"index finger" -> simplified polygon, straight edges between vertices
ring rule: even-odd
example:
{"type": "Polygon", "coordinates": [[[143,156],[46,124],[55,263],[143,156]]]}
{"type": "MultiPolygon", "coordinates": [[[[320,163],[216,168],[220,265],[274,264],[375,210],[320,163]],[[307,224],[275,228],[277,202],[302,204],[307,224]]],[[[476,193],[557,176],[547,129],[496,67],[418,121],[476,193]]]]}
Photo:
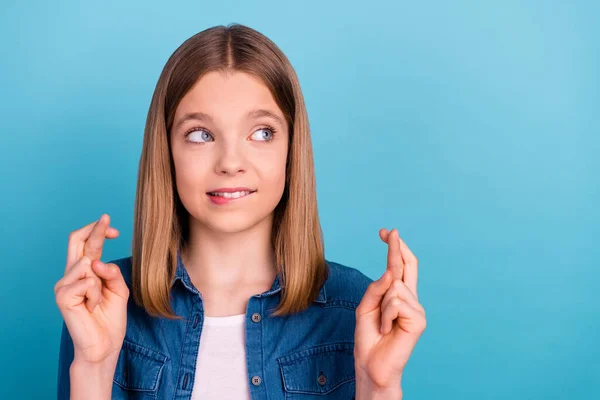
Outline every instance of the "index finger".
{"type": "Polygon", "coordinates": [[[394,279],[403,279],[404,269],[404,263],[400,246],[399,235],[397,229],[393,229],[387,236],[388,251],[387,262],[387,269],[391,270],[394,279]]]}
{"type": "MultiPolygon", "coordinates": [[[[67,258],[65,273],[84,255],[84,247],[94,228],[98,221],[94,221],[83,227],[73,232],[69,236],[67,258]]],[[[117,237],[119,235],[119,231],[113,227],[109,227],[106,231],[106,237],[110,239],[117,237]]]]}
{"type": "Polygon", "coordinates": [[[93,228],[89,238],[85,243],[84,248],[84,254],[92,259],[100,259],[102,252],[102,246],[103,248],[105,234],[110,222],[110,217],[106,214],[102,214],[101,218],[97,221],[93,228]]]}

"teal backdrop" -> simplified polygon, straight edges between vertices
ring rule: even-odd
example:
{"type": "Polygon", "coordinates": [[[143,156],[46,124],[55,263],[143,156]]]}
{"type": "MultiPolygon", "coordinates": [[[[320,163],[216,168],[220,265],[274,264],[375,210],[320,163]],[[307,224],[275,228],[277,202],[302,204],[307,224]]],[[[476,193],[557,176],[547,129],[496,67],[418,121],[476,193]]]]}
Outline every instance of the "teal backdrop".
{"type": "Polygon", "coordinates": [[[0,108],[2,144],[0,148],[3,276],[0,283],[2,309],[0,399],[55,399],[58,345],[62,320],[52,290],[64,271],[68,233],[108,213],[122,236],[106,244],[104,260],[130,255],[134,195],[146,114],[158,76],[169,56],[185,39],[210,26],[237,22],[253,27],[271,38],[288,55],[300,78],[310,118],[315,155],[319,207],[328,258],[357,268],[375,280],[385,271],[387,246],[378,238],[379,227],[396,228],[420,260],[419,293],[429,323],[406,368],[403,384],[405,399],[600,399],[600,228],[600,78],[600,7],[598,2],[518,1],[297,1],[114,1],[90,2],[64,0],[4,2],[0,5],[0,108]]]}

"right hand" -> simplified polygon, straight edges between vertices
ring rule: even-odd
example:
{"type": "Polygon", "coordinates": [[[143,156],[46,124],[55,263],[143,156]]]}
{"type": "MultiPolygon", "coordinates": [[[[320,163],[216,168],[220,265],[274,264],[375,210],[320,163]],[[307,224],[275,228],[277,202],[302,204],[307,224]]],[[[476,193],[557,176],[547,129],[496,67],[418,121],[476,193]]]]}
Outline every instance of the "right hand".
{"type": "Polygon", "coordinates": [[[74,345],[74,362],[89,364],[116,363],[125,336],[129,290],[118,266],[112,263],[106,264],[100,261],[105,237],[109,239],[115,238],[120,234],[115,228],[109,227],[110,217],[104,213],[100,219],[70,233],[68,243],[67,261],[64,275],[56,284],[54,288],[56,300],[74,345]]]}

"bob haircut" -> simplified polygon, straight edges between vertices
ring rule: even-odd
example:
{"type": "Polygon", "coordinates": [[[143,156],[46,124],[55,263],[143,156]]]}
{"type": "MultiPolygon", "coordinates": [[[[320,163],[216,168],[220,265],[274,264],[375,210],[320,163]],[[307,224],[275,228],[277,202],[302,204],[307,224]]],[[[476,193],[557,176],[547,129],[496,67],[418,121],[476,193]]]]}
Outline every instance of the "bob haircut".
{"type": "Polygon", "coordinates": [[[289,143],[287,154],[285,188],[281,199],[274,211],[271,239],[281,286],[281,300],[272,316],[291,314],[306,309],[316,297],[329,274],[324,255],[323,237],[318,214],[313,154],[307,112],[297,76],[287,57],[270,39],[255,30],[240,24],[230,24],[211,27],[194,35],[181,44],[170,57],[160,75],[152,97],[145,126],[143,144],[139,165],[134,214],[134,228],[132,242],[132,289],[135,302],[151,315],[174,319],[182,319],[172,311],[170,300],[171,285],[176,273],[178,250],[186,246],[189,235],[188,213],[178,195],[175,183],[175,173],[169,138],[176,108],[183,97],[203,74],[212,71],[241,71],[258,77],[267,86],[288,123],[289,143]]]}

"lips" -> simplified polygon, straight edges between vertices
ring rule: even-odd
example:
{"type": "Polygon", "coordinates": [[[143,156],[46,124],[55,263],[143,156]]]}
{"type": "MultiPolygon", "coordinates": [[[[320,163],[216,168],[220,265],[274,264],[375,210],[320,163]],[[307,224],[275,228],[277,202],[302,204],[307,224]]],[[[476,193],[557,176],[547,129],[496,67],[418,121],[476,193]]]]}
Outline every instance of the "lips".
{"type": "Polygon", "coordinates": [[[211,196],[216,197],[233,198],[237,198],[244,197],[250,194],[254,193],[254,191],[237,191],[235,192],[209,192],[208,194],[211,196]]]}
{"type": "Polygon", "coordinates": [[[251,192],[255,192],[256,190],[245,187],[233,187],[231,188],[218,188],[212,189],[207,192],[208,194],[215,193],[226,193],[243,192],[247,191],[251,192]]]}
{"type": "Polygon", "coordinates": [[[228,204],[233,202],[234,203],[252,195],[255,191],[240,191],[236,192],[228,192],[206,193],[212,203],[219,205],[228,204]]]}

